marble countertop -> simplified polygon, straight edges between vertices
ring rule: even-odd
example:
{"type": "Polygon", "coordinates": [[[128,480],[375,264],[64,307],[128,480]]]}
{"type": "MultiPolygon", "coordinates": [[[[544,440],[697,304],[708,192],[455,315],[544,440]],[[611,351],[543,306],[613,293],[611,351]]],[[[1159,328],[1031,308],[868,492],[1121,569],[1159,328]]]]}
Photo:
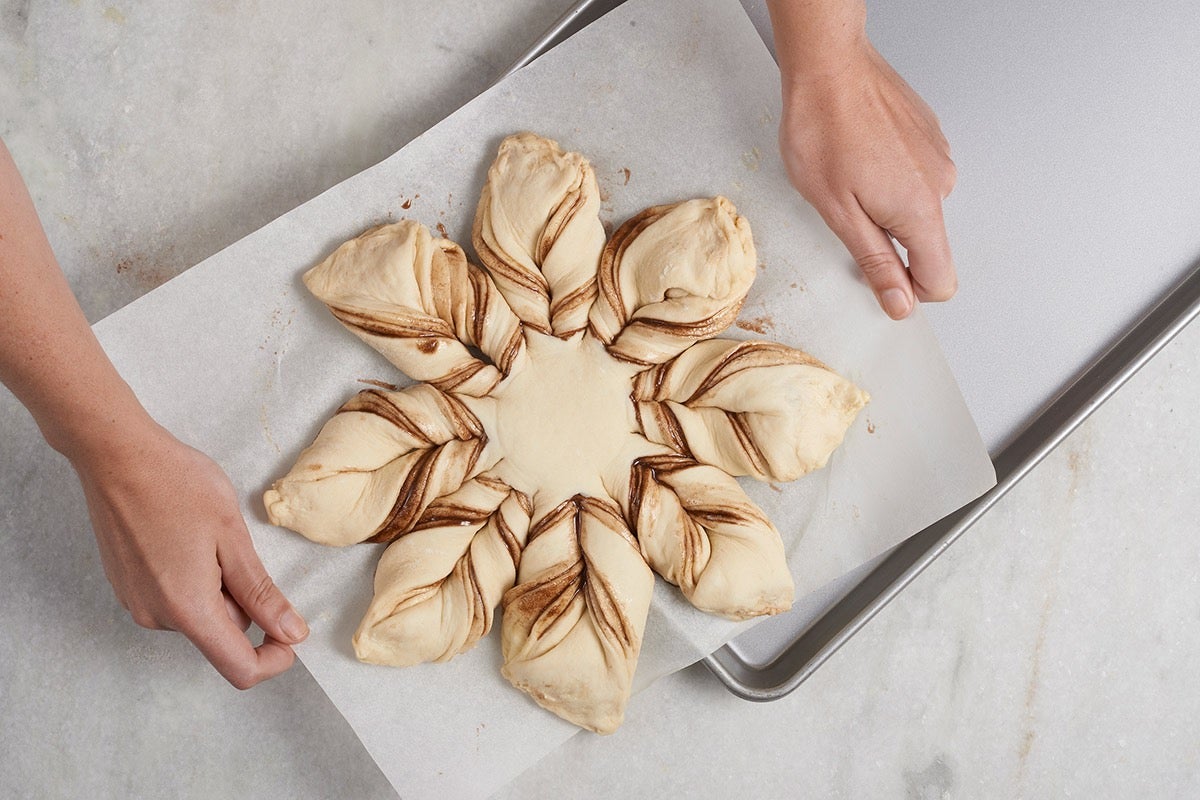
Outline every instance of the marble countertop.
{"type": "MultiPolygon", "coordinates": [[[[1200,645],[1200,576],[1193,501],[1199,497],[1200,328],[1182,334],[815,675],[788,698],[760,706],[735,699],[700,666],[660,680],[632,705],[625,725],[616,737],[576,736],[499,792],[502,797],[579,796],[583,785],[607,796],[763,796],[913,797],[1196,796],[1200,791],[1200,695],[1192,686],[1200,645]]],[[[58,257],[90,319],[98,320],[289,209],[386,156],[487,86],[567,6],[567,0],[512,0],[486,18],[469,2],[200,2],[159,10],[127,1],[0,1],[0,130],[29,184],[58,257]]],[[[87,530],[86,509],[67,464],[43,447],[24,409],[0,390],[0,715],[0,795],[64,797],[391,797],[395,794],[303,666],[248,693],[234,692],[180,637],[137,629],[111,595],[87,530]],[[55,498],[55,515],[24,498],[55,498]]],[[[1181,233],[1175,216],[1194,211],[1194,194],[1165,192],[1159,233],[1131,216],[1155,275],[1177,274],[1200,249],[1200,235],[1181,233]]],[[[996,343],[965,339],[970,310],[986,302],[1012,303],[1017,293],[985,275],[961,300],[931,315],[956,370],[996,343]]],[[[955,110],[952,91],[969,81],[956,74],[941,98],[926,63],[894,31],[880,33],[881,47],[932,101],[947,125],[969,143],[980,122],[955,110]]],[[[963,372],[964,390],[989,441],[1002,439],[1012,423],[987,398],[1008,396],[963,372]]],[[[1179,166],[1174,140],[1137,157],[1155,168],[1140,178],[1200,186],[1194,160],[1179,166]]],[[[967,253],[999,263],[1006,257],[965,212],[953,231],[967,253]]],[[[1126,172],[1103,174],[1083,163],[1088,191],[1129,186],[1126,172]]],[[[952,202],[969,211],[989,191],[966,173],[952,202]]],[[[1038,141],[1003,141],[1008,153],[1037,160],[1038,141]]],[[[1037,249],[1043,235],[1012,229],[1013,249],[1037,249]]],[[[1072,103],[1070,87],[1040,93],[1030,88],[1033,101],[1072,103]]],[[[1088,19],[1110,33],[1131,30],[1120,18],[1088,19]]],[[[1126,44],[1153,57],[1158,41],[1130,36],[1126,44]]],[[[1098,268],[1097,286],[1120,285],[1121,273],[1098,268]]],[[[1046,292],[1067,291],[1050,263],[1046,292]]],[[[1068,68],[1091,52],[1080,46],[1062,56],[1068,68]]],[[[1186,98],[1172,125],[1198,107],[1186,98]]]]}

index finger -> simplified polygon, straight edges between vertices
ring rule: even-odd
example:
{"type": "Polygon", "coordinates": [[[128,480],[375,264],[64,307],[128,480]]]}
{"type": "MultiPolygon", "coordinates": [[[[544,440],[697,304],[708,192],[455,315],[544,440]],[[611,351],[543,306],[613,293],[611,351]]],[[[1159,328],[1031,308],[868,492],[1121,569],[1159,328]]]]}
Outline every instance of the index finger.
{"type": "Polygon", "coordinates": [[[933,204],[931,208],[902,225],[888,230],[907,251],[908,269],[916,297],[923,302],[933,302],[949,300],[956,292],[958,283],[956,271],[945,227],[940,201],[933,204]]]}
{"type": "Polygon", "coordinates": [[[261,645],[253,647],[247,637],[221,605],[208,609],[206,614],[188,624],[180,625],[180,629],[222,676],[238,689],[246,689],[284,672],[292,666],[295,656],[290,646],[266,635],[261,645]]]}

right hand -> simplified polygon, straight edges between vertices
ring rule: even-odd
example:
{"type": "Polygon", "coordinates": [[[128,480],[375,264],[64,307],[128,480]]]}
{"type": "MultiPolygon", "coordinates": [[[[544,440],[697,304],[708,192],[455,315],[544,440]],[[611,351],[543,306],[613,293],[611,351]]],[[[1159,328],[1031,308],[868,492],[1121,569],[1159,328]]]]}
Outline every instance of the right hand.
{"type": "Polygon", "coordinates": [[[182,632],[232,685],[243,690],[286,671],[294,661],[292,646],[308,636],[307,625],[271,580],[255,551],[239,508],[235,490],[223,471],[205,455],[185,445],[152,421],[127,432],[122,444],[99,455],[70,455],[82,484],[105,572],[118,599],[140,626],[182,632]],[[245,632],[252,620],[266,633],[262,645],[254,648],[245,632]]]}
{"type": "Polygon", "coordinates": [[[863,37],[838,53],[836,70],[784,75],[784,112],[780,129],[780,151],[793,186],[815,207],[854,258],[886,313],[896,320],[910,315],[916,301],[944,301],[955,295],[957,278],[943,219],[942,202],[953,187],[956,175],[947,141],[932,110],[863,37]],[[892,236],[907,249],[908,265],[904,264],[892,243],[892,236]]]}

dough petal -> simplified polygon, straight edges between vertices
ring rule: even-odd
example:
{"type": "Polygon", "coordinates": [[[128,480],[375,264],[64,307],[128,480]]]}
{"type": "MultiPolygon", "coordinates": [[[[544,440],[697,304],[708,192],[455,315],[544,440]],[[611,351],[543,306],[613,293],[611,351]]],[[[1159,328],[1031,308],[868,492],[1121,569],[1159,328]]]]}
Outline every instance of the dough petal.
{"type": "Polygon", "coordinates": [[[370,230],[338,247],[330,256],[303,276],[306,286],[348,328],[412,378],[430,383],[441,390],[483,396],[514,368],[525,350],[521,324],[485,272],[468,262],[461,248],[446,239],[433,239],[427,228],[409,219],[370,230]],[[467,346],[476,346],[491,362],[476,359],[467,346]]]}
{"type": "Polygon", "coordinates": [[[764,481],[792,481],[824,465],[869,397],[866,393],[803,351],[772,342],[739,342],[719,339],[697,343],[671,361],[640,373],[635,383],[634,397],[639,424],[646,437],[733,475],[748,475],[764,481]]]}
{"type": "Polygon", "coordinates": [[[527,496],[492,476],[481,475],[463,484],[457,491],[431,502],[409,532],[400,536],[385,550],[375,573],[375,595],[352,641],[357,655],[363,662],[404,666],[430,661],[445,661],[473,647],[491,629],[494,611],[505,591],[512,587],[529,527],[530,507],[527,496]]]}
{"type": "Polygon", "coordinates": [[[417,385],[401,391],[364,390],[349,401],[322,428],[314,442],[302,452],[290,472],[263,495],[271,524],[285,526],[318,543],[341,546],[363,541],[386,542],[409,530],[432,500],[459,488],[465,480],[491,466],[481,459],[487,440],[481,423],[460,400],[429,385],[417,385]]]}
{"type": "Polygon", "coordinates": [[[516,687],[530,694],[540,705],[575,724],[600,733],[611,733],[620,725],[631,690],[653,587],[653,576],[617,508],[610,500],[578,496],[562,503],[532,527],[520,565],[518,584],[505,594],[502,633],[504,663],[502,674],[516,687]]]}
{"type": "Polygon", "coordinates": [[[685,597],[701,610],[735,619],[780,613],[789,609],[794,598],[794,587],[780,535],[762,511],[749,498],[733,478],[716,468],[675,454],[640,458],[633,466],[627,508],[628,519],[633,520],[640,545],[651,567],[663,578],[679,586],[685,597]]]}
{"type": "Polygon", "coordinates": [[[589,330],[608,346],[610,353],[623,360],[648,365],[666,362],[696,341],[718,335],[733,323],[756,274],[756,254],[748,222],[736,212],[734,205],[723,196],[652,207],[629,219],[615,232],[602,253],[598,276],[599,294],[589,316],[589,330]]]}
{"type": "Polygon", "coordinates": [[[599,218],[600,198],[594,172],[587,160],[578,153],[563,151],[556,142],[527,132],[506,137],[490,169],[476,213],[472,240],[478,255],[520,320],[540,332],[566,338],[586,328],[588,312],[596,296],[596,272],[606,236],[599,218]]]}

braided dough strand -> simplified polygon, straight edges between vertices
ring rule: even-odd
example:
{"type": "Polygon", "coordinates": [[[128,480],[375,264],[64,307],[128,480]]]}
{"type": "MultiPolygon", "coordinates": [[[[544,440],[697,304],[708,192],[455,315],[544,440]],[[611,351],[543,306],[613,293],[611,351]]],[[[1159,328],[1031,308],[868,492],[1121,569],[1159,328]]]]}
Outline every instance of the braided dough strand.
{"type": "Polygon", "coordinates": [[[531,528],[518,575],[518,584],[504,595],[502,631],[503,675],[516,687],[530,694],[540,705],[569,721],[599,733],[612,733],[620,724],[629,698],[653,588],[653,575],[613,501],[578,495],[562,503],[531,528]]]}
{"type": "Polygon", "coordinates": [[[718,335],[733,323],[756,275],[756,254],[748,222],[736,212],[734,205],[723,196],[652,207],[629,219],[615,232],[602,253],[598,276],[599,294],[589,316],[589,330],[603,342],[615,358],[651,366],[669,360],[697,341],[718,335]]]}
{"type": "Polygon", "coordinates": [[[405,220],[374,228],[342,244],[335,252],[303,276],[308,289],[327,306],[339,321],[412,378],[428,382],[441,390],[483,396],[514,368],[525,347],[521,325],[486,273],[468,262],[460,247],[446,239],[433,239],[427,228],[417,222],[405,220]],[[476,345],[492,363],[477,359],[467,347],[476,345]]]}
{"type": "Polygon", "coordinates": [[[749,475],[764,481],[793,481],[825,464],[870,396],[811,356],[799,350],[771,342],[741,342],[716,339],[695,344],[672,361],[638,374],[633,395],[639,425],[647,438],[736,476],[749,475]]]}
{"type": "Polygon", "coordinates": [[[506,590],[512,587],[529,527],[531,505],[525,495],[486,473],[466,482],[457,491],[431,502],[409,532],[402,535],[386,549],[375,572],[375,595],[352,641],[359,660],[371,663],[404,666],[430,661],[445,661],[473,647],[491,629],[494,611],[506,590]]]}
{"type": "Polygon", "coordinates": [[[790,608],[795,593],[780,534],[729,474],[677,454],[644,457],[633,464],[629,495],[625,502],[628,518],[633,521],[642,551],[651,567],[666,580],[679,586],[685,597],[700,610],[736,619],[780,613],[790,608]]]}
{"type": "Polygon", "coordinates": [[[417,385],[402,391],[365,390],[350,400],[324,425],[312,444],[302,452],[290,472],[265,493],[264,500],[271,523],[287,527],[318,543],[341,546],[364,541],[387,542],[410,529],[431,501],[460,487],[464,481],[490,466],[483,454],[487,440],[481,423],[460,400],[429,385],[417,385]]]}
{"type": "Polygon", "coordinates": [[[566,338],[586,328],[588,312],[596,296],[596,272],[606,235],[599,217],[600,199],[593,168],[581,154],[563,151],[556,142],[527,132],[505,138],[489,171],[475,217],[472,237],[476,252],[517,315],[526,324],[539,332],[566,338]]]}

